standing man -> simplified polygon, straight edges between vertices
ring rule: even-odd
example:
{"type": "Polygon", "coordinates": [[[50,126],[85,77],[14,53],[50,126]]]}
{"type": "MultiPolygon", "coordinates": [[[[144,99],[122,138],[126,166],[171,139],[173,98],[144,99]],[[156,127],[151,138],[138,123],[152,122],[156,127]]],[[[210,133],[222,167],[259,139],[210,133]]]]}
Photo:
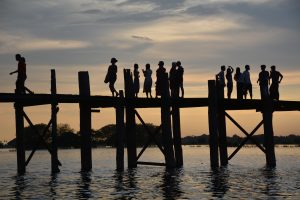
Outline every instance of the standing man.
{"type": "Polygon", "coordinates": [[[118,96],[119,95],[114,86],[115,83],[117,78],[117,66],[116,64],[118,60],[115,58],[111,58],[111,64],[108,68],[107,74],[104,81],[105,83],[109,83],[109,87],[112,93],[113,98],[114,96],[118,96]]]}
{"type": "Polygon", "coordinates": [[[172,66],[169,72],[169,85],[171,93],[171,97],[177,97],[178,95],[178,91],[177,93],[178,88],[177,83],[176,85],[177,79],[177,68],[176,70],[177,65],[176,62],[172,62],[172,66]]]}
{"type": "Polygon", "coordinates": [[[269,95],[268,87],[269,83],[269,72],[264,69],[266,69],[266,65],[261,65],[261,72],[259,73],[259,77],[257,81],[258,84],[259,82],[260,87],[261,99],[264,99],[268,97],[269,95]]]}
{"type": "MultiPolygon", "coordinates": [[[[182,66],[180,61],[176,61],[178,62],[176,64],[178,68],[177,71],[177,75],[178,87],[180,88],[181,92],[181,97],[184,98],[184,94],[183,81],[184,68],[182,66]]],[[[179,94],[178,95],[179,97],[179,94]]]]}
{"type": "Polygon", "coordinates": [[[271,66],[271,70],[270,77],[268,78],[272,79],[272,83],[270,87],[270,95],[271,99],[279,100],[279,83],[281,83],[282,78],[283,80],[283,75],[278,71],[276,71],[276,66],[272,65],[274,66],[271,66]]]}
{"type": "Polygon", "coordinates": [[[247,94],[249,90],[250,97],[252,100],[252,85],[250,77],[250,67],[249,65],[245,65],[245,71],[243,73],[243,80],[244,92],[244,96],[246,100],[247,98],[247,94]]]}
{"type": "Polygon", "coordinates": [[[217,87],[219,96],[223,98],[224,96],[224,87],[226,86],[225,81],[225,75],[224,73],[226,69],[225,65],[222,65],[221,67],[221,71],[216,75],[217,87]]]}
{"type": "Polygon", "coordinates": [[[163,61],[159,61],[158,65],[159,67],[156,71],[156,79],[157,77],[156,82],[156,99],[159,95],[160,97],[162,92],[163,76],[166,71],[166,69],[164,67],[164,63],[163,61]]]}
{"type": "Polygon", "coordinates": [[[16,93],[19,94],[25,94],[25,81],[27,77],[26,72],[26,65],[25,58],[20,55],[21,54],[16,54],[15,57],[16,61],[18,61],[18,66],[17,70],[14,71],[9,74],[11,75],[15,73],[18,73],[17,77],[16,86],[16,93]]]}

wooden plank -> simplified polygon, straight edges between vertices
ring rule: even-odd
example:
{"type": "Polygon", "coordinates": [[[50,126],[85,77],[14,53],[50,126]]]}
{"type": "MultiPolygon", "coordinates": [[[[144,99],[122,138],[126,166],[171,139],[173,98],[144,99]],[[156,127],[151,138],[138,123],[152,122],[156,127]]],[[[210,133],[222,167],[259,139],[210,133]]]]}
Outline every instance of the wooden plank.
{"type": "Polygon", "coordinates": [[[19,103],[15,103],[15,114],[16,132],[16,143],[17,161],[17,170],[19,175],[20,175],[24,174],[26,170],[25,157],[24,135],[24,129],[23,106],[18,104],[19,103]]]}
{"type": "Polygon", "coordinates": [[[151,162],[147,162],[139,161],[136,163],[140,165],[144,165],[159,166],[166,166],[166,164],[164,163],[151,162]]]}
{"type": "Polygon", "coordinates": [[[168,168],[172,168],[176,167],[176,163],[174,155],[173,145],[172,134],[171,126],[170,107],[169,103],[170,95],[169,89],[168,74],[166,73],[164,74],[163,74],[161,99],[162,99],[161,114],[162,133],[162,137],[165,155],[165,159],[166,165],[168,168]]]}
{"type": "MultiPolygon", "coordinates": [[[[58,172],[60,171],[58,165],[59,165],[57,161],[58,161],[57,144],[57,111],[58,109],[57,104],[58,106],[57,102],[53,101],[52,100],[51,109],[51,119],[52,123],[51,136],[52,137],[51,144],[52,149],[51,158],[51,172],[54,173],[58,172]]],[[[52,69],[51,72],[51,94],[55,100],[55,95],[57,94],[56,81],[56,74],[54,69],[52,69]]]]}
{"type": "Polygon", "coordinates": [[[210,164],[212,168],[219,167],[219,162],[218,143],[218,132],[217,113],[217,102],[216,85],[215,80],[209,80],[208,83],[208,88],[209,94],[208,92],[209,102],[208,108],[209,126],[209,137],[210,157],[210,164]]]}
{"type": "MultiPolygon", "coordinates": [[[[92,161],[91,140],[91,108],[89,104],[84,102],[80,102],[79,104],[80,110],[80,126],[81,148],[81,170],[84,171],[90,171],[92,168],[92,161]]],[[[84,96],[89,96],[90,94],[89,73],[85,72],[82,71],[78,73],[79,79],[79,95],[84,96]]]]}
{"type": "Polygon", "coordinates": [[[272,101],[268,98],[267,98],[263,100],[264,105],[263,114],[262,112],[263,117],[264,127],[264,142],[266,153],[266,163],[268,167],[274,167],[276,166],[276,162],[274,144],[274,140],[273,123],[272,118],[273,120],[273,108],[272,101]]]}
{"type": "MultiPolygon", "coordinates": [[[[137,158],[136,139],[136,128],[135,113],[135,109],[134,105],[126,105],[126,134],[127,148],[128,168],[133,168],[137,167],[137,158]]],[[[132,101],[135,97],[134,96],[133,83],[132,74],[131,74],[129,69],[124,69],[124,73],[125,93],[125,97],[126,97],[125,101],[128,102],[132,101]]]]}
{"type": "Polygon", "coordinates": [[[124,113],[124,107],[122,103],[123,100],[124,102],[124,95],[122,90],[119,91],[120,98],[119,96],[120,102],[116,107],[116,166],[117,171],[123,171],[124,169],[124,142],[125,132],[124,113]]]}

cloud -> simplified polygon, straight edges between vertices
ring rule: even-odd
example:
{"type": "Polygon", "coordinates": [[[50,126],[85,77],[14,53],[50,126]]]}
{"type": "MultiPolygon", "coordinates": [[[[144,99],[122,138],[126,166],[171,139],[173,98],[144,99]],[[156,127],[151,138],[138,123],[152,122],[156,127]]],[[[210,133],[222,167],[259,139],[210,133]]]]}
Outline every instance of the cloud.
{"type": "Polygon", "coordinates": [[[151,38],[143,36],[132,35],[131,37],[135,39],[149,42],[153,41],[151,38]]]}
{"type": "Polygon", "coordinates": [[[13,35],[1,32],[0,33],[0,54],[13,53],[19,51],[34,51],[45,50],[66,49],[72,49],[85,48],[90,46],[91,45],[87,42],[74,40],[56,40],[44,38],[32,38],[32,36],[23,36],[13,35]]]}

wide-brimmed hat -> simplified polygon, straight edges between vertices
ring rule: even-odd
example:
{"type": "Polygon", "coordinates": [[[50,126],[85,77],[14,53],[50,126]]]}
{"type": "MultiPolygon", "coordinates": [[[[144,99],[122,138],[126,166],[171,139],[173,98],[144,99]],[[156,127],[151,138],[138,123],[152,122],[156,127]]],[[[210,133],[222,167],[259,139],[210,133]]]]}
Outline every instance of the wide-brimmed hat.
{"type": "Polygon", "coordinates": [[[114,57],[112,58],[111,59],[112,64],[113,62],[117,62],[118,60],[114,57]]]}

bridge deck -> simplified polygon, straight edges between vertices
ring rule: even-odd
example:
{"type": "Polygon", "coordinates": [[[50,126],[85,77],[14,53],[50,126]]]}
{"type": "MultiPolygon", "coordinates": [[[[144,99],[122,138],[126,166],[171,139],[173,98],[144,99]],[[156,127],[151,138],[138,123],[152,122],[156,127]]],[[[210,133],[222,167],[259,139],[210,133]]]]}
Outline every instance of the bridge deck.
{"type": "MultiPolygon", "coordinates": [[[[123,101],[119,98],[108,96],[94,96],[84,97],[79,95],[67,94],[59,94],[55,95],[47,94],[33,94],[19,95],[12,93],[0,93],[0,102],[14,103],[15,102],[21,103],[25,106],[31,106],[51,104],[52,102],[63,103],[88,103],[94,108],[100,107],[104,108],[111,107],[115,107],[119,103],[126,105],[132,105],[136,108],[150,108],[161,107],[161,98],[138,98],[124,99],[123,101]]],[[[249,110],[253,109],[257,110],[261,110],[261,100],[257,99],[250,100],[224,99],[224,104],[225,110],[249,110]]],[[[208,98],[186,98],[174,99],[170,98],[170,105],[176,105],[182,108],[203,107],[208,107],[208,98]]],[[[274,109],[277,111],[300,111],[300,101],[274,101],[274,109]]]]}

